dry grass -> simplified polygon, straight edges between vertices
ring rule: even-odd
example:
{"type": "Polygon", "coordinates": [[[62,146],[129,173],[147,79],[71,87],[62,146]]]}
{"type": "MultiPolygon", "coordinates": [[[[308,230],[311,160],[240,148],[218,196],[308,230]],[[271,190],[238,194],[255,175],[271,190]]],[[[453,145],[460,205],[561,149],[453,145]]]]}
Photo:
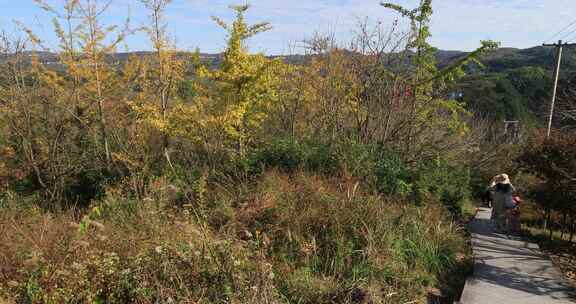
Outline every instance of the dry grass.
{"type": "Polygon", "coordinates": [[[157,186],[150,199],[134,201],[121,191],[110,191],[106,201],[98,203],[101,213],[91,215],[86,232],[80,234],[81,217],[73,213],[61,214],[44,213],[36,208],[5,207],[0,214],[0,295],[10,296],[20,303],[220,303],[394,303],[424,300],[427,289],[439,286],[438,278],[452,267],[465,246],[464,237],[443,209],[434,203],[426,207],[416,207],[404,202],[364,193],[361,185],[353,179],[324,177],[302,173],[287,175],[271,171],[255,183],[240,185],[209,184],[205,200],[192,195],[177,209],[164,191],[173,191],[173,187],[157,186]]]}

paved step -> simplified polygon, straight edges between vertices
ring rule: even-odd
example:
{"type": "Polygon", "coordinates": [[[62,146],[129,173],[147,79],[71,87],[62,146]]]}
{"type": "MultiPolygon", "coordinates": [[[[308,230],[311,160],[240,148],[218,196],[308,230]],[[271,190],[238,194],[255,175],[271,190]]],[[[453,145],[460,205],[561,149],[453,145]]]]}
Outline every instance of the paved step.
{"type": "Polygon", "coordinates": [[[466,283],[460,303],[469,304],[573,304],[576,298],[574,288],[564,281],[561,274],[554,267],[549,259],[540,252],[539,248],[536,244],[527,242],[517,237],[493,233],[490,221],[491,210],[487,208],[481,208],[469,227],[472,234],[472,243],[475,259],[474,274],[466,283]]]}

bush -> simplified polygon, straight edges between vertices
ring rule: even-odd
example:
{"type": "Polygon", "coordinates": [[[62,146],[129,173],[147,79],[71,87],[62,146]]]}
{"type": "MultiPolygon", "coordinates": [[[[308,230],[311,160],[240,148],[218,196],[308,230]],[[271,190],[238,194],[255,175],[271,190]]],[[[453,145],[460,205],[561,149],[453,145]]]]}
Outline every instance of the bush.
{"type": "Polygon", "coordinates": [[[353,141],[346,141],[339,144],[338,148],[339,154],[345,167],[349,174],[366,182],[373,186],[377,183],[374,178],[374,172],[376,165],[379,161],[378,152],[380,148],[376,145],[369,145],[363,144],[353,141]]]}
{"type": "Polygon", "coordinates": [[[414,172],[403,159],[400,153],[379,145],[374,145],[362,144],[353,141],[341,143],[338,147],[339,153],[348,173],[368,184],[371,189],[380,193],[390,195],[397,195],[407,197],[412,191],[412,185],[414,172]]]}
{"type": "Polygon", "coordinates": [[[463,202],[470,198],[470,179],[469,170],[449,165],[446,161],[438,159],[437,161],[420,165],[417,171],[415,179],[413,196],[418,203],[424,203],[428,201],[440,201],[455,215],[461,214],[463,202]]]}
{"type": "Polygon", "coordinates": [[[471,182],[468,169],[451,165],[446,161],[439,158],[434,161],[413,165],[409,165],[403,158],[400,152],[374,145],[351,144],[342,149],[343,158],[352,175],[369,183],[377,192],[388,195],[395,195],[410,199],[419,204],[435,201],[442,202],[452,213],[459,214],[463,202],[469,199],[471,182]]]}
{"type": "Polygon", "coordinates": [[[295,140],[289,139],[281,139],[272,141],[254,152],[249,157],[253,166],[262,166],[270,168],[278,168],[287,172],[292,172],[304,166],[306,159],[306,153],[302,144],[295,140]]]}
{"type": "Polygon", "coordinates": [[[406,196],[412,192],[412,182],[413,174],[397,152],[393,152],[385,151],[380,153],[374,170],[374,174],[376,178],[379,192],[385,194],[394,194],[406,196]]]}
{"type": "Polygon", "coordinates": [[[555,224],[562,227],[562,231],[568,230],[573,235],[574,227],[569,223],[573,223],[576,215],[576,173],[576,135],[568,132],[556,131],[550,137],[542,130],[533,134],[516,161],[520,168],[525,172],[533,175],[533,179],[525,191],[539,206],[543,211],[545,219],[548,223],[549,234],[552,238],[555,224]],[[563,215],[562,223],[554,223],[554,213],[559,213],[563,215]],[[566,220],[569,215],[570,220],[566,220]]]}
{"type": "Polygon", "coordinates": [[[244,161],[248,171],[251,174],[257,174],[262,172],[267,168],[277,168],[285,172],[292,173],[299,169],[303,169],[328,174],[336,172],[340,166],[340,159],[333,148],[328,145],[311,141],[300,141],[293,139],[277,139],[265,144],[251,153],[244,161]]]}
{"type": "Polygon", "coordinates": [[[310,141],[303,143],[303,148],[305,152],[305,167],[312,172],[316,172],[326,174],[332,174],[336,172],[340,169],[341,165],[341,157],[337,153],[334,147],[326,144],[315,143],[310,141]]]}

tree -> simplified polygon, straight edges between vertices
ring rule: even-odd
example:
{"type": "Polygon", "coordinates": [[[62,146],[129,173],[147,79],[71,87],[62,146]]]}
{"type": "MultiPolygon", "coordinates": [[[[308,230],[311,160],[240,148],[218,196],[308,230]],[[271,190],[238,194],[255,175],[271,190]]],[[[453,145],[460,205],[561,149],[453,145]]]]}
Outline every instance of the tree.
{"type": "Polygon", "coordinates": [[[149,26],[143,28],[148,35],[153,47],[154,55],[152,58],[145,58],[141,64],[140,76],[138,80],[140,92],[138,95],[136,104],[140,111],[144,111],[148,119],[161,133],[161,138],[163,153],[166,163],[172,168],[172,164],[170,154],[170,131],[166,130],[172,105],[177,94],[179,86],[184,80],[184,75],[186,67],[186,63],[183,59],[178,57],[178,54],[168,36],[166,30],[166,26],[164,18],[164,12],[166,8],[171,2],[171,0],[140,0],[149,11],[149,26]]]}
{"type": "Polygon", "coordinates": [[[228,32],[228,40],[226,49],[223,54],[221,66],[216,70],[210,70],[203,66],[199,68],[196,83],[196,96],[193,104],[183,106],[179,114],[175,114],[175,122],[179,127],[175,128],[174,132],[194,139],[210,149],[224,149],[241,155],[245,154],[247,146],[253,143],[264,122],[267,118],[269,111],[278,101],[284,65],[280,60],[270,60],[261,54],[253,55],[249,54],[246,43],[248,39],[259,33],[269,30],[271,26],[267,23],[260,23],[253,25],[248,25],[245,20],[244,15],[249,8],[248,5],[230,7],[236,12],[236,19],[231,25],[218,18],[214,17],[215,22],[228,32]]]}
{"type": "MultiPolygon", "coordinates": [[[[112,129],[109,120],[114,109],[119,109],[117,102],[123,100],[117,71],[111,59],[116,47],[128,32],[127,27],[121,28],[114,26],[105,27],[98,21],[110,3],[102,4],[92,0],[67,0],[60,11],[41,1],[35,1],[44,9],[53,15],[54,28],[59,41],[59,51],[56,57],[57,63],[51,66],[44,63],[39,52],[32,52],[31,59],[14,56],[18,74],[10,81],[11,102],[6,105],[6,118],[11,126],[9,133],[10,144],[21,156],[18,162],[25,163],[33,174],[27,178],[30,192],[40,190],[46,202],[79,201],[86,202],[93,198],[100,189],[102,182],[112,171],[112,129]],[[112,33],[118,34],[115,38],[109,39],[112,33]]],[[[42,41],[29,30],[22,26],[28,34],[31,49],[35,51],[42,47],[42,41]]]]}
{"type": "Polygon", "coordinates": [[[107,119],[106,106],[111,104],[113,97],[117,92],[116,72],[109,62],[109,56],[114,53],[116,48],[125,38],[128,33],[128,19],[123,29],[115,25],[105,26],[99,20],[107,10],[112,1],[103,3],[97,0],[67,0],[63,6],[65,11],[61,13],[42,0],[35,0],[41,7],[55,16],[53,20],[55,31],[60,41],[60,46],[62,53],[60,61],[67,71],[71,79],[44,68],[40,68],[48,85],[56,86],[65,85],[60,90],[67,88],[73,90],[72,99],[76,104],[81,97],[89,102],[83,106],[76,105],[76,111],[81,115],[95,104],[97,109],[96,119],[99,130],[100,142],[107,168],[111,169],[111,152],[109,130],[107,119]],[[65,28],[61,24],[59,19],[65,19],[65,28]],[[114,38],[110,39],[111,34],[117,34],[114,38]]]}
{"type": "Polygon", "coordinates": [[[28,48],[29,40],[20,38],[12,40],[4,30],[0,37],[0,55],[3,59],[0,65],[2,72],[0,76],[0,133],[0,153],[2,157],[0,164],[1,177],[3,181],[14,179],[19,180],[32,175],[36,186],[46,188],[45,179],[41,169],[42,159],[36,128],[40,125],[34,112],[39,109],[35,100],[38,93],[37,86],[30,78],[29,70],[25,69],[25,52],[28,48]]]}
{"type": "MultiPolygon", "coordinates": [[[[518,162],[521,168],[526,171],[533,174],[539,178],[540,182],[533,186],[531,190],[533,196],[541,207],[545,210],[547,221],[550,223],[552,212],[556,211],[571,217],[571,224],[573,224],[576,216],[576,169],[576,135],[556,130],[549,138],[545,132],[540,132],[534,135],[526,145],[522,153],[518,158],[518,162]]],[[[552,236],[553,226],[549,224],[550,234],[550,238],[552,236]]],[[[573,233],[573,225],[571,225],[571,232],[573,233]]],[[[566,222],[566,217],[564,217],[564,225],[566,222]]]]}
{"type": "Polygon", "coordinates": [[[80,41],[83,46],[82,53],[84,55],[80,61],[81,71],[87,84],[85,88],[90,98],[97,104],[98,110],[97,114],[100,131],[101,143],[103,147],[106,160],[107,168],[111,169],[111,155],[109,139],[109,128],[105,111],[105,103],[110,101],[108,95],[116,89],[115,72],[109,65],[105,58],[115,51],[116,46],[123,41],[127,32],[127,28],[119,32],[118,36],[113,39],[111,43],[106,44],[106,40],[109,35],[117,30],[117,26],[104,27],[98,20],[112,2],[109,1],[101,6],[97,0],[85,0],[84,2],[71,0],[68,5],[74,6],[77,10],[82,21],[82,25],[79,29],[79,37],[80,41]]]}
{"type": "Polygon", "coordinates": [[[483,41],[481,47],[442,70],[438,70],[434,55],[437,50],[427,42],[431,36],[429,26],[433,12],[432,7],[432,0],[421,0],[417,8],[410,10],[399,5],[385,2],[381,3],[383,7],[394,10],[404,17],[408,18],[411,30],[407,43],[407,50],[413,53],[410,59],[408,69],[399,75],[409,84],[410,100],[409,113],[403,127],[406,131],[404,139],[405,150],[416,155],[423,151],[433,149],[434,143],[442,137],[464,136],[468,129],[462,118],[470,114],[459,101],[446,98],[447,90],[454,81],[465,75],[463,68],[470,63],[481,64],[478,60],[479,56],[496,48],[498,44],[491,41],[483,41]],[[436,134],[428,134],[426,130],[434,130],[436,134]]]}
{"type": "Polygon", "coordinates": [[[574,84],[576,81],[576,75],[572,74],[565,79],[561,80],[559,87],[558,101],[557,106],[555,112],[555,121],[560,128],[567,129],[576,129],[576,91],[574,88],[574,84]]]}

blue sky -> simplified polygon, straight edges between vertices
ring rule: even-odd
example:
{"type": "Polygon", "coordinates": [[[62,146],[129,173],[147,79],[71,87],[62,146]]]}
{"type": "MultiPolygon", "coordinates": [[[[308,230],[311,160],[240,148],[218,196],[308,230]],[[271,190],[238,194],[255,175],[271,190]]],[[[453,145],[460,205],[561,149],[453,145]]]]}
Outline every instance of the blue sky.
{"type": "MultiPolygon", "coordinates": [[[[480,40],[490,39],[500,41],[502,46],[524,48],[540,44],[576,18],[576,0],[435,0],[432,27],[432,44],[442,49],[457,50],[471,50],[478,46],[480,40]]],[[[271,54],[290,54],[290,45],[311,35],[314,31],[331,32],[341,41],[349,40],[359,19],[366,17],[386,25],[393,22],[397,15],[379,6],[379,0],[250,0],[252,7],[247,16],[249,22],[270,21],[274,30],[254,37],[250,42],[251,50],[271,54]]],[[[214,15],[230,21],[234,16],[227,7],[231,4],[243,4],[245,0],[174,0],[167,12],[170,34],[175,37],[179,48],[189,51],[199,47],[202,52],[220,52],[225,44],[225,33],[209,18],[214,15]]],[[[14,30],[13,19],[26,24],[40,36],[45,37],[48,46],[55,47],[49,14],[36,7],[32,0],[0,0],[0,28],[10,31],[14,30]]],[[[138,0],[115,0],[105,19],[105,23],[120,23],[130,11],[134,28],[146,22],[146,14],[138,0]]],[[[130,37],[128,43],[130,50],[149,50],[149,45],[142,34],[130,37]]],[[[418,0],[389,0],[411,8],[417,5],[418,0]]],[[[58,7],[64,0],[47,0],[58,7]]],[[[576,31],[572,37],[576,41],[576,31]]]]}

